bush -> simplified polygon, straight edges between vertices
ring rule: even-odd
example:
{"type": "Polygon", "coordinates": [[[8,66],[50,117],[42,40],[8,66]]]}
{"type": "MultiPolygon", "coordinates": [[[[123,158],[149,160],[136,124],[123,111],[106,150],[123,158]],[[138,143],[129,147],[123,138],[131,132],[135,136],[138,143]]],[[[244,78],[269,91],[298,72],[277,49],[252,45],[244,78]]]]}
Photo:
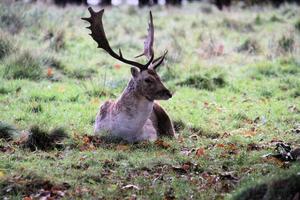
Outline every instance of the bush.
{"type": "Polygon", "coordinates": [[[3,77],[5,78],[12,79],[26,79],[37,80],[41,78],[42,76],[41,62],[39,58],[34,57],[28,50],[17,55],[12,56],[7,62],[5,65],[3,77]]]}

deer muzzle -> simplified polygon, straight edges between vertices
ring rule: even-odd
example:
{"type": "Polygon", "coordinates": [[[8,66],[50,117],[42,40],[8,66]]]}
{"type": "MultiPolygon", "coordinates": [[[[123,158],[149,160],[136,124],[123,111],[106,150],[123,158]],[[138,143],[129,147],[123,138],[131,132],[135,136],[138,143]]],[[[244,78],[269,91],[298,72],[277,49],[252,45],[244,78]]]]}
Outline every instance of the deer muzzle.
{"type": "Polygon", "coordinates": [[[172,95],[170,91],[166,89],[164,89],[158,92],[158,96],[162,97],[161,98],[166,100],[172,97],[172,95]]]}

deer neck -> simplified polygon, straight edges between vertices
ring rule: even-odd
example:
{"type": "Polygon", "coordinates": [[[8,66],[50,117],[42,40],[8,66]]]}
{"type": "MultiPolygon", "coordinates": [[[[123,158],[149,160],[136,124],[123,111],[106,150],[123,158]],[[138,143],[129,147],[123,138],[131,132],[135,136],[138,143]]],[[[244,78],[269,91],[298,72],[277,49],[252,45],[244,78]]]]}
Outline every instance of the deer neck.
{"type": "Polygon", "coordinates": [[[146,122],[149,118],[153,109],[154,102],[147,99],[138,92],[136,88],[135,84],[133,80],[130,80],[127,86],[120,97],[119,98],[116,103],[118,110],[128,118],[128,120],[135,124],[137,128],[142,128],[146,122]]]}

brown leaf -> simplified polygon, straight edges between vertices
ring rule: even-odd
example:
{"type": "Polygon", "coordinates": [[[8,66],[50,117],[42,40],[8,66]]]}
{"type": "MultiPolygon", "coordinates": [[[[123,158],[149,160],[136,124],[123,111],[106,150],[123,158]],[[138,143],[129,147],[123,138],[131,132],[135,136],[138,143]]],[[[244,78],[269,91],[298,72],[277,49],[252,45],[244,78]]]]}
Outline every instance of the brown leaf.
{"type": "Polygon", "coordinates": [[[180,173],[186,173],[192,168],[193,164],[194,163],[189,162],[185,162],[187,163],[184,163],[180,166],[172,166],[173,170],[180,173]]]}
{"type": "Polygon", "coordinates": [[[205,151],[204,148],[198,148],[196,151],[196,155],[197,157],[201,157],[205,155],[205,151]]]}
{"type": "Polygon", "coordinates": [[[254,150],[258,151],[262,149],[259,145],[254,143],[251,143],[247,145],[247,151],[254,151],[254,150]]]}
{"type": "Polygon", "coordinates": [[[48,78],[53,76],[53,69],[50,67],[48,67],[47,72],[47,76],[48,78]]]}
{"type": "Polygon", "coordinates": [[[215,145],[219,148],[225,148],[225,145],[221,143],[219,143],[215,145]]]}
{"type": "Polygon", "coordinates": [[[251,130],[247,130],[249,131],[246,131],[242,134],[246,137],[252,137],[256,135],[258,133],[254,130],[255,131],[251,130]]]}
{"type": "Polygon", "coordinates": [[[171,147],[171,145],[166,142],[162,140],[156,140],[155,143],[157,146],[162,148],[166,149],[171,147]]]}
{"type": "Polygon", "coordinates": [[[129,145],[120,144],[116,146],[116,150],[119,151],[124,151],[129,150],[130,146],[129,148],[129,145]]]}
{"type": "Polygon", "coordinates": [[[121,64],[117,63],[114,65],[114,67],[116,70],[120,70],[121,68],[121,64]]]}

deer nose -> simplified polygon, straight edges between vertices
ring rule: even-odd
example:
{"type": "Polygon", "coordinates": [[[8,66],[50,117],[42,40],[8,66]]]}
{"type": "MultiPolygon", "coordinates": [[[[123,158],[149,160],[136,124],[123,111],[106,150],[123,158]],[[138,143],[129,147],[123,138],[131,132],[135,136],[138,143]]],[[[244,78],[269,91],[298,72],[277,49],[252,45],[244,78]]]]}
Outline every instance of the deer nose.
{"type": "Polygon", "coordinates": [[[162,95],[163,94],[169,98],[173,97],[172,96],[171,92],[168,90],[166,89],[162,91],[162,95]]]}

